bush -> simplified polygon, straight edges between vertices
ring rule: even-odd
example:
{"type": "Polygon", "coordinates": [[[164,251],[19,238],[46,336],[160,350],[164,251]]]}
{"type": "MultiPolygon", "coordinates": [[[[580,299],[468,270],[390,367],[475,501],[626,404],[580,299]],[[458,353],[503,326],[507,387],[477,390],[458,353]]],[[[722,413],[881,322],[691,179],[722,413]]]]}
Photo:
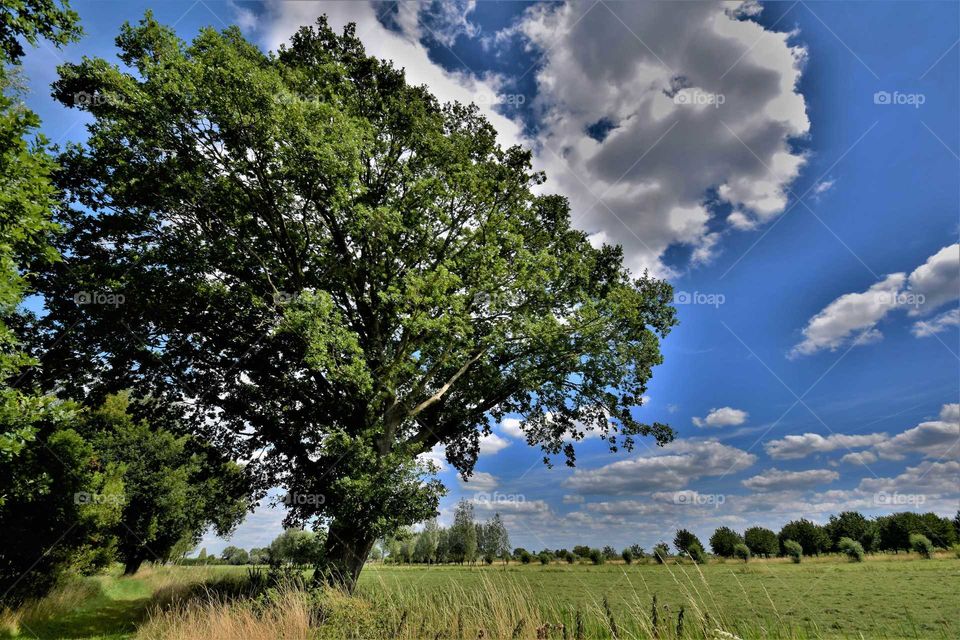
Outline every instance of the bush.
{"type": "Polygon", "coordinates": [[[751,552],[748,546],[743,543],[739,543],[734,546],[733,553],[734,557],[743,560],[744,562],[748,562],[751,556],[751,552]]]}
{"type": "Polygon", "coordinates": [[[493,554],[488,552],[484,556],[484,562],[488,565],[492,565],[494,561],[494,556],[493,554]]]}
{"type": "Polygon", "coordinates": [[[657,563],[663,564],[669,556],[669,547],[665,542],[661,542],[654,546],[653,550],[653,554],[655,558],[657,563]]]}
{"type": "Polygon", "coordinates": [[[795,541],[791,540],[785,540],[783,544],[784,552],[791,559],[793,563],[800,563],[803,556],[803,547],[795,541]]]}
{"type": "Polygon", "coordinates": [[[605,557],[603,553],[598,549],[590,549],[589,556],[591,562],[595,565],[600,565],[604,563],[605,557]]]}
{"type": "Polygon", "coordinates": [[[705,551],[700,543],[694,543],[688,548],[687,552],[695,564],[706,564],[707,560],[707,556],[705,551]]]}
{"type": "Polygon", "coordinates": [[[566,560],[568,564],[574,564],[577,558],[577,556],[573,553],[568,551],[565,555],[565,560],[566,560]]]}
{"type": "Polygon", "coordinates": [[[952,550],[953,551],[956,558],[960,559],[960,544],[957,544],[953,545],[952,550]]]}
{"type": "Polygon", "coordinates": [[[546,551],[539,553],[538,558],[542,565],[548,565],[551,559],[550,555],[546,551]]]}
{"type": "Polygon", "coordinates": [[[532,557],[530,553],[526,549],[521,549],[519,555],[519,559],[522,564],[530,564],[532,557]]]}
{"type": "Polygon", "coordinates": [[[621,556],[625,564],[631,564],[633,559],[633,555],[631,549],[623,549],[621,556]]]}
{"type": "Polygon", "coordinates": [[[839,551],[847,555],[850,560],[854,562],[862,562],[865,554],[863,547],[860,543],[847,537],[841,537],[838,542],[838,547],[839,551]]]}
{"type": "Polygon", "coordinates": [[[921,555],[921,557],[928,559],[932,557],[934,551],[934,547],[930,540],[925,535],[919,534],[910,534],[909,538],[910,548],[914,551],[921,555]]]}

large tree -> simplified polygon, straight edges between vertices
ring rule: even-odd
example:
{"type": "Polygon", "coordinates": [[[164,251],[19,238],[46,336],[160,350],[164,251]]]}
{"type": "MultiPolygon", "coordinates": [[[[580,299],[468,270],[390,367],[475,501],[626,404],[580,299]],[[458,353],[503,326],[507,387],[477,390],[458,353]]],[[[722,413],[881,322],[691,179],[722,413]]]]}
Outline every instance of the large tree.
{"type": "Polygon", "coordinates": [[[254,466],[263,490],[277,483],[304,497],[290,504],[288,525],[329,524],[323,573],[352,586],[375,539],[435,514],[442,487],[416,457],[442,444],[448,461],[466,477],[472,472],[481,439],[507,413],[521,414],[528,441],[574,464],[573,441],[598,428],[613,449],[631,449],[635,435],[653,436],[660,445],[673,437],[668,425],[639,423],[632,415],[661,356],[658,344],[676,322],[669,284],[646,275],[635,278],[624,269],[619,247],[593,247],[586,234],[571,227],[567,200],[534,192],[545,178],[531,169],[531,153],[519,147],[501,148],[491,125],[472,106],[442,105],[424,88],[407,85],[402,71],[366,55],[351,26],[337,36],[321,18],[314,28],[303,28],[274,56],[246,42],[238,29],[204,30],[189,47],[148,16],[137,26],[125,26],[117,40],[122,67],[97,59],[62,66],[55,96],[92,114],[89,141],[63,155],[62,183],[74,202],[63,214],[66,264],[45,278],[50,346],[60,366],[47,379],[69,392],[100,394],[123,388],[181,405],[193,429],[254,466]]]}

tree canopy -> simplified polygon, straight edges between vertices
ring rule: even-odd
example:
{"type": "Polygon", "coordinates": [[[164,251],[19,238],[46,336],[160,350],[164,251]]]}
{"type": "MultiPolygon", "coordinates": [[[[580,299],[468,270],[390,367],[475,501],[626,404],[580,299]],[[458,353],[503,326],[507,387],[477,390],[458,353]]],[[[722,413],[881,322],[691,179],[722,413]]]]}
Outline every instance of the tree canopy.
{"type": "Polygon", "coordinates": [[[481,437],[507,413],[521,414],[528,442],[575,463],[574,441],[596,428],[614,449],[632,447],[634,436],[652,436],[661,444],[673,438],[668,425],[640,423],[632,416],[661,357],[659,343],[675,323],[671,286],[645,274],[635,278],[624,269],[620,247],[594,247],[584,232],[572,228],[567,200],[535,192],[545,178],[532,170],[529,151],[498,146],[495,131],[473,106],[441,105],[425,88],[407,85],[402,71],[366,55],[351,26],[337,36],[322,17],[314,28],[303,28],[276,54],[263,54],[235,29],[202,31],[189,46],[148,15],[138,26],[126,25],[117,40],[121,67],[96,58],[62,66],[54,94],[62,103],[90,111],[89,141],[64,153],[60,184],[71,200],[59,217],[68,229],[60,244],[67,261],[44,276],[46,345],[58,365],[44,372],[46,384],[97,397],[124,389],[182,408],[181,420],[236,459],[248,460],[262,491],[274,484],[320,498],[291,504],[287,524],[328,523],[327,568],[352,582],[376,538],[434,515],[442,488],[416,456],[443,444],[448,461],[466,477],[474,467],[481,437]]]}

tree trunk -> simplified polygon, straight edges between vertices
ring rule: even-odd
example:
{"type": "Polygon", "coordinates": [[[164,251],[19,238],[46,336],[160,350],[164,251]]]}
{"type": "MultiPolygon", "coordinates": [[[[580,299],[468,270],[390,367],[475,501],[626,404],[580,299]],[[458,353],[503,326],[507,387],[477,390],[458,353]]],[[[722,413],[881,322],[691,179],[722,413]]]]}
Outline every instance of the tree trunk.
{"type": "Polygon", "coordinates": [[[144,559],[137,557],[130,557],[125,562],[123,575],[130,576],[136,574],[142,563],[144,559]]]}
{"type": "Polygon", "coordinates": [[[340,520],[335,520],[329,527],[322,562],[315,567],[313,579],[314,585],[325,584],[343,589],[349,593],[353,592],[359,575],[376,540],[361,528],[340,520]]]}

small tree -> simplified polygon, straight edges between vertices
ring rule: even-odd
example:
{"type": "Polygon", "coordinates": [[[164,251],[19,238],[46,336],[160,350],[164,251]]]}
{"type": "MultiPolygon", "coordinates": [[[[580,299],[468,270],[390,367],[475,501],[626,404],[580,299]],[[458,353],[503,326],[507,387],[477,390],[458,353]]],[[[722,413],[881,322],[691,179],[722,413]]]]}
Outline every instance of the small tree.
{"type": "Polygon", "coordinates": [[[745,563],[748,562],[751,556],[751,552],[749,548],[745,543],[739,543],[734,546],[733,552],[733,556],[744,561],[745,563]]]}
{"type": "Polygon", "coordinates": [[[701,544],[695,543],[688,548],[687,552],[692,561],[697,564],[707,564],[707,555],[701,544]]]}
{"type": "Polygon", "coordinates": [[[625,564],[630,565],[633,560],[633,555],[632,551],[628,548],[627,548],[622,551],[621,556],[625,564]]]}
{"type": "Polygon", "coordinates": [[[782,545],[784,550],[784,554],[790,558],[793,563],[800,563],[803,555],[803,547],[798,543],[792,540],[785,540],[782,545]]]}
{"type": "Polygon", "coordinates": [[[697,544],[702,547],[702,544],[696,535],[685,529],[681,529],[677,531],[673,541],[674,546],[678,553],[684,553],[689,551],[690,546],[697,544]]]}
{"type": "Polygon", "coordinates": [[[594,565],[599,565],[604,564],[606,558],[602,551],[598,549],[594,548],[590,549],[589,558],[594,565]]]}
{"type": "Polygon", "coordinates": [[[752,555],[766,557],[776,556],[780,552],[779,542],[776,534],[771,530],[759,526],[748,528],[744,534],[744,542],[750,549],[752,555]]]}
{"type": "Polygon", "coordinates": [[[619,555],[613,547],[609,545],[607,545],[602,548],[602,552],[605,560],[612,560],[616,559],[619,555]]]}
{"type": "Polygon", "coordinates": [[[669,551],[669,547],[666,542],[660,542],[654,546],[653,551],[653,555],[656,560],[656,562],[661,564],[665,563],[670,554],[669,551]]]}
{"type": "Polygon", "coordinates": [[[713,554],[724,557],[733,557],[735,548],[737,544],[743,543],[743,539],[738,533],[727,527],[719,527],[710,538],[710,544],[713,554]]]}
{"type": "Polygon", "coordinates": [[[548,565],[551,560],[551,555],[546,551],[541,551],[538,555],[539,562],[543,565],[548,565]]]}
{"type": "Polygon", "coordinates": [[[915,533],[909,535],[910,548],[924,558],[928,559],[932,558],[934,551],[934,546],[930,540],[925,535],[915,533]]]}
{"type": "Polygon", "coordinates": [[[852,562],[862,562],[865,554],[863,547],[860,543],[848,537],[842,537],[838,540],[837,547],[840,552],[846,554],[852,562]]]}

